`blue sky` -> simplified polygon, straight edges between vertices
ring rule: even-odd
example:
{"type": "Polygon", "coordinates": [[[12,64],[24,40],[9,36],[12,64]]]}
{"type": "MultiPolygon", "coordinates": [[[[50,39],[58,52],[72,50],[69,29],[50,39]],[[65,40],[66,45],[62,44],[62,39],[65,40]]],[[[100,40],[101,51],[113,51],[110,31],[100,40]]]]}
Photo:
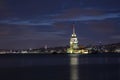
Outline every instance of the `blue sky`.
{"type": "Polygon", "coordinates": [[[69,39],[71,35],[72,31],[72,24],[75,24],[76,28],[76,33],[78,37],[79,41],[79,44],[82,45],[96,44],[100,41],[105,44],[110,43],[115,43],[120,41],[120,4],[119,6],[120,2],[119,0],[1,0],[0,3],[0,48],[9,49],[33,48],[37,48],[42,47],[47,44],[49,47],[60,46],[64,46],[69,45],[69,39]]]}

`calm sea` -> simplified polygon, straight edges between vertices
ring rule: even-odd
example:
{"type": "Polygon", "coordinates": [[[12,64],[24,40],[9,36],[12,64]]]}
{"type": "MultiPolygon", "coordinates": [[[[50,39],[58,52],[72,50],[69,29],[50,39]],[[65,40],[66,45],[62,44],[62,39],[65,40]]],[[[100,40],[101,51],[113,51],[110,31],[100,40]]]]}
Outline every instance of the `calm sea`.
{"type": "Polygon", "coordinates": [[[120,57],[116,56],[97,56],[75,55],[67,55],[61,54],[63,55],[57,54],[52,55],[48,54],[44,55],[4,55],[0,56],[0,80],[120,80],[120,57]]]}

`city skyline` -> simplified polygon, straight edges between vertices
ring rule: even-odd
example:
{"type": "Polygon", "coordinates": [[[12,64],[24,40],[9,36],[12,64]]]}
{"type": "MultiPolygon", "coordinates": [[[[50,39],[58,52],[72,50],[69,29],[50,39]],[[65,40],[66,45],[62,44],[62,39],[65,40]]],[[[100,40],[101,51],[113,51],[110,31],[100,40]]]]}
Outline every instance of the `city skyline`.
{"type": "Polygon", "coordinates": [[[120,4],[119,6],[120,1],[116,0],[65,0],[43,0],[45,1],[37,0],[1,0],[0,3],[0,48],[8,49],[12,49],[37,48],[44,47],[44,45],[48,45],[48,47],[63,46],[69,45],[69,40],[71,36],[72,30],[72,26],[74,23],[76,28],[76,32],[79,42],[79,44],[83,45],[96,44],[100,42],[104,44],[112,43],[116,43],[120,41],[120,4]]]}

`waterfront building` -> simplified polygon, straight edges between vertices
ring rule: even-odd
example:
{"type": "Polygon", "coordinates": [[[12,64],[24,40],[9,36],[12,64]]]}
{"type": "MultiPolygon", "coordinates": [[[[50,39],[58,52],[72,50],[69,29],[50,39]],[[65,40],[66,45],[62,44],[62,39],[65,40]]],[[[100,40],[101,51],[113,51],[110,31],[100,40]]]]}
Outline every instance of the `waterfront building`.
{"type": "Polygon", "coordinates": [[[114,52],[116,53],[120,53],[120,48],[116,48],[114,52]]]}

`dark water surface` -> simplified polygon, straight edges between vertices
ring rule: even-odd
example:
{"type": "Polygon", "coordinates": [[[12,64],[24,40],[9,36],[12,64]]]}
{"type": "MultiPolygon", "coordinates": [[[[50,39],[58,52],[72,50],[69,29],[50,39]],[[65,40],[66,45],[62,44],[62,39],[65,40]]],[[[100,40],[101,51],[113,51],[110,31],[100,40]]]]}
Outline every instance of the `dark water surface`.
{"type": "Polygon", "coordinates": [[[4,56],[0,56],[0,80],[120,80],[120,57],[110,56],[89,56],[71,55],[8,55],[10,56],[6,55],[4,56]]]}

